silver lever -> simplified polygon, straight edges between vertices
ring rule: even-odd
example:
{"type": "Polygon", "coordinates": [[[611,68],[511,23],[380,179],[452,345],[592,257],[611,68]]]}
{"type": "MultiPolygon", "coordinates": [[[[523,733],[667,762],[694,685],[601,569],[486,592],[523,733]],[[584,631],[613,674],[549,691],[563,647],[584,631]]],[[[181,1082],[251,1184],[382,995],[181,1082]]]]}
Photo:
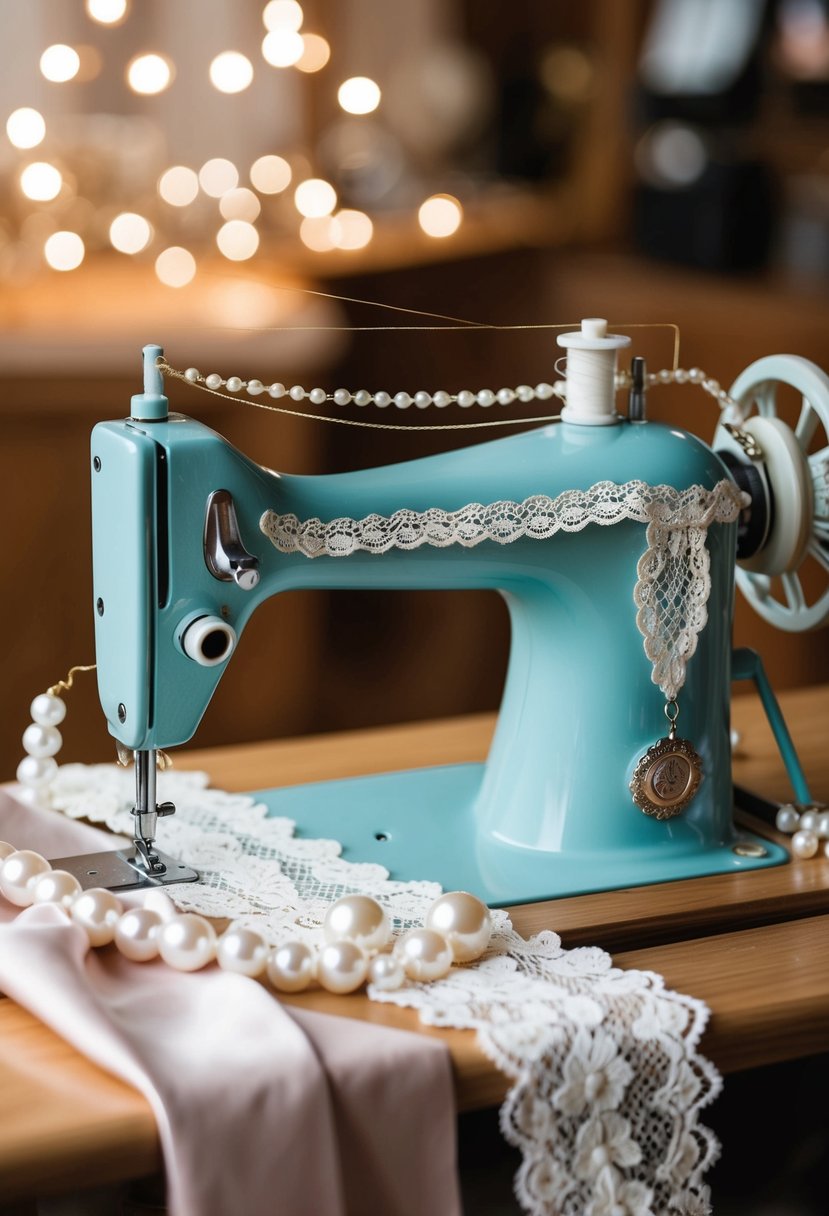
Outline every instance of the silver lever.
{"type": "Polygon", "coordinates": [[[246,550],[241,538],[234,501],[229,491],[223,489],[212,492],[207,501],[205,521],[204,542],[205,562],[212,575],[222,581],[235,581],[240,588],[246,591],[252,590],[259,583],[259,559],[246,550]]]}

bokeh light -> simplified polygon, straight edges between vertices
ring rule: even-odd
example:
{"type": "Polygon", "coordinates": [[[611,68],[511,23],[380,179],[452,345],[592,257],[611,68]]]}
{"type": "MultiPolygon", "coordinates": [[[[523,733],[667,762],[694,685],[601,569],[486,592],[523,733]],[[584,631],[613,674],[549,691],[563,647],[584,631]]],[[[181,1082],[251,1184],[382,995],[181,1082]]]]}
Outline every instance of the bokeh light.
{"type": "Polygon", "coordinates": [[[173,77],[173,67],[171,61],[164,56],[154,53],[146,53],[133,58],[128,65],[126,75],[128,84],[133,91],[142,95],[156,95],[162,92],[171,84],[173,77]]]}
{"type": "Polygon", "coordinates": [[[261,209],[261,204],[255,193],[246,187],[239,187],[229,191],[220,198],[219,207],[222,216],[227,220],[239,219],[252,223],[259,216],[261,209]]]}
{"type": "Polygon", "coordinates": [[[51,268],[60,271],[70,271],[76,269],[84,259],[85,251],[84,242],[78,234],[70,231],[59,231],[52,234],[46,241],[44,245],[44,257],[51,268]]]}
{"type": "Polygon", "coordinates": [[[329,61],[331,54],[331,49],[327,40],[322,36],[311,33],[304,33],[302,37],[303,43],[303,51],[301,56],[296,62],[297,69],[306,73],[313,73],[322,69],[329,61]]]}
{"type": "Polygon", "coordinates": [[[337,96],[341,108],[352,115],[363,115],[373,112],[379,105],[381,97],[381,91],[377,83],[368,77],[358,76],[347,79],[340,85],[337,96]]]}
{"type": "Polygon", "coordinates": [[[125,212],[120,214],[112,221],[109,231],[110,240],[114,248],[120,252],[132,255],[140,252],[145,249],[152,239],[153,231],[151,226],[147,219],[137,213],[125,212]]]}
{"type": "Polygon", "coordinates": [[[363,248],[369,244],[373,235],[373,224],[369,216],[359,210],[343,209],[333,217],[334,221],[332,234],[336,247],[343,250],[355,250],[363,248]]]}
{"type": "Polygon", "coordinates": [[[42,115],[35,109],[28,107],[21,107],[12,112],[6,122],[6,131],[11,144],[20,149],[30,149],[40,144],[45,136],[46,126],[42,115]]]}
{"type": "Polygon", "coordinates": [[[335,227],[336,221],[329,215],[321,217],[305,217],[300,226],[300,238],[307,248],[315,252],[327,252],[335,249],[335,227]]]}
{"type": "Polygon", "coordinates": [[[162,174],[158,183],[158,192],[162,199],[172,206],[183,207],[188,205],[194,201],[198,194],[199,188],[199,178],[195,171],[185,166],[173,166],[162,174]]]}
{"type": "Polygon", "coordinates": [[[248,58],[240,52],[234,51],[225,51],[214,58],[210,64],[209,73],[211,82],[218,91],[227,94],[234,94],[244,91],[252,82],[254,73],[253,66],[248,58]]]}
{"type": "Polygon", "coordinates": [[[26,197],[34,201],[51,201],[59,195],[63,182],[62,175],[56,167],[46,162],[33,162],[25,167],[20,174],[20,186],[23,193],[26,197]]]}
{"type": "Polygon", "coordinates": [[[336,205],[337,199],[336,192],[331,184],[323,179],[311,178],[300,183],[295,190],[294,199],[297,210],[307,218],[317,218],[330,215],[336,205]]]}
{"type": "Polygon", "coordinates": [[[76,50],[66,44],[52,44],[42,54],[40,60],[40,69],[43,76],[48,80],[55,83],[63,83],[72,79],[77,75],[80,65],[80,58],[76,50]]]}
{"type": "Polygon", "coordinates": [[[257,159],[250,168],[250,179],[255,189],[264,194],[273,194],[282,192],[290,183],[292,176],[292,171],[288,162],[283,158],[276,155],[266,155],[257,159]]]}
{"type": "Polygon", "coordinates": [[[214,158],[207,161],[199,170],[198,177],[202,190],[212,197],[218,198],[237,187],[239,179],[238,171],[232,162],[224,158],[214,158]]]}
{"type": "Polygon", "coordinates": [[[304,17],[303,11],[299,3],[294,0],[270,0],[263,11],[263,21],[266,28],[270,31],[285,29],[292,31],[298,31],[302,24],[304,17]]]}
{"type": "Polygon", "coordinates": [[[275,67],[284,68],[296,65],[304,53],[304,42],[302,36],[296,31],[289,29],[277,29],[267,34],[262,43],[262,54],[267,63],[275,67]]]}
{"type": "Polygon", "coordinates": [[[164,285],[178,288],[183,287],[190,283],[196,274],[196,261],[192,254],[185,248],[178,246],[173,246],[166,249],[159,254],[155,263],[155,272],[158,278],[164,285]]]}
{"type": "Polygon", "coordinates": [[[256,229],[252,224],[242,220],[235,219],[229,221],[222,226],[217,234],[216,241],[220,252],[230,260],[239,261],[246,260],[254,255],[259,245],[259,235],[256,229]]]}
{"type": "Polygon", "coordinates": [[[423,232],[432,237],[439,238],[445,238],[456,232],[460,225],[463,215],[463,211],[460,203],[455,197],[447,194],[439,194],[430,197],[421,204],[418,213],[418,221],[423,232]]]}
{"type": "Polygon", "coordinates": [[[128,8],[128,0],[86,0],[86,12],[91,19],[101,24],[113,26],[121,22],[127,14],[128,8]]]}

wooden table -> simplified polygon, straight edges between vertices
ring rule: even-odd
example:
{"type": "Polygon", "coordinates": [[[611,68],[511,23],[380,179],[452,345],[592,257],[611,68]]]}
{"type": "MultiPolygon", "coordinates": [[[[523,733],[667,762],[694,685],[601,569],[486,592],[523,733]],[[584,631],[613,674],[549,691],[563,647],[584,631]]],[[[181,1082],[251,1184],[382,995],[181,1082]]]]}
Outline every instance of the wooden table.
{"type": "MultiPolygon", "coordinates": [[[[821,858],[748,873],[724,875],[528,905],[511,910],[516,927],[525,935],[550,927],[561,933],[565,945],[594,944],[612,950],[616,965],[656,970],[670,986],[705,1000],[713,1011],[702,1049],[725,1073],[829,1050],[829,859],[821,858]]],[[[129,1087],[99,1070],[7,998],[0,1006],[0,1201],[146,1175],[159,1169],[160,1157],[154,1121],[146,1101],[129,1087]]],[[[483,716],[176,754],[179,768],[205,768],[215,785],[234,791],[430,764],[483,759],[492,730],[493,716],[483,716]]],[[[453,1057],[459,1110],[495,1105],[506,1093],[507,1080],[477,1049],[473,1032],[421,1029],[414,1012],[371,1002],[363,996],[339,997],[318,991],[289,999],[316,1009],[438,1036],[446,1042],[453,1057]]],[[[747,696],[734,701],[734,723],[742,737],[735,759],[734,781],[772,799],[792,797],[758,701],[747,696]]],[[[829,801],[829,750],[825,741],[829,686],[788,693],[780,698],[816,797],[829,801]]]]}

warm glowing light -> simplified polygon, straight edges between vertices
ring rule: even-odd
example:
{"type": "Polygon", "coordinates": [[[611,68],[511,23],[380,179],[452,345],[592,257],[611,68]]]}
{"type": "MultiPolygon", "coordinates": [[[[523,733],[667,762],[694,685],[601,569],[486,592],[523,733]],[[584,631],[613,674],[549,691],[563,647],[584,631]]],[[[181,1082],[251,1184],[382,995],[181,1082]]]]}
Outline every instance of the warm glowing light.
{"type": "Polygon", "coordinates": [[[321,70],[329,61],[331,53],[330,45],[325,38],[319,35],[305,32],[302,36],[304,49],[302,55],[295,65],[300,71],[311,73],[321,70]]]}
{"type": "Polygon", "coordinates": [[[106,25],[115,25],[121,22],[127,14],[128,6],[128,0],[86,0],[86,10],[89,17],[99,23],[106,25]]]}
{"type": "Polygon", "coordinates": [[[314,252],[328,252],[335,248],[335,241],[336,221],[329,215],[322,217],[306,217],[302,222],[300,228],[300,238],[305,245],[314,252]]]}
{"type": "Polygon", "coordinates": [[[173,67],[171,61],[161,55],[154,53],[148,53],[134,57],[127,66],[127,82],[134,92],[144,95],[156,95],[165,90],[170,84],[173,78],[173,67]]]}
{"type": "Polygon", "coordinates": [[[298,63],[304,52],[304,42],[302,36],[295,31],[287,29],[278,29],[267,34],[262,43],[262,53],[264,58],[270,65],[281,68],[293,66],[298,63]]]}
{"type": "Polygon", "coordinates": [[[155,262],[155,272],[158,278],[164,285],[177,288],[185,286],[192,281],[196,272],[196,261],[192,254],[182,247],[174,246],[166,249],[160,253],[155,262]]]}
{"type": "Polygon", "coordinates": [[[290,183],[292,175],[291,167],[286,160],[276,155],[266,155],[257,159],[250,169],[250,179],[255,189],[264,194],[274,194],[283,191],[290,183]]]}
{"type": "Polygon", "coordinates": [[[41,114],[35,109],[28,107],[22,107],[12,112],[6,122],[6,131],[11,144],[20,149],[28,149],[36,146],[41,143],[45,135],[45,122],[41,114]]]}
{"type": "Polygon", "coordinates": [[[308,218],[317,218],[330,215],[336,205],[337,196],[332,184],[322,179],[311,178],[301,182],[297,187],[294,194],[294,199],[298,212],[308,218]]]}
{"type": "Polygon", "coordinates": [[[335,215],[332,236],[338,249],[353,250],[364,248],[371,241],[373,234],[373,225],[369,216],[359,210],[343,209],[335,215]]]}
{"type": "Polygon", "coordinates": [[[217,90],[226,94],[233,94],[241,92],[249,87],[253,79],[254,71],[250,60],[244,55],[236,51],[226,51],[215,57],[210,64],[209,73],[211,82],[217,90]]]}
{"type": "Polygon", "coordinates": [[[294,0],[271,0],[263,11],[263,21],[266,28],[270,31],[281,29],[286,29],[294,32],[299,30],[302,24],[304,16],[301,6],[294,0]]]}
{"type": "Polygon", "coordinates": [[[194,170],[184,166],[173,166],[162,174],[158,183],[158,191],[162,199],[172,206],[183,207],[188,205],[194,201],[198,193],[199,187],[199,179],[194,170]]]}
{"type": "Polygon", "coordinates": [[[338,90],[338,100],[342,109],[349,113],[356,115],[361,115],[370,113],[377,109],[381,98],[381,91],[376,82],[367,77],[358,76],[350,78],[342,83],[338,90]]]}
{"type": "Polygon", "coordinates": [[[24,195],[34,201],[51,201],[59,195],[62,185],[62,175],[56,167],[46,162],[33,162],[23,169],[20,176],[20,186],[24,195]]]}
{"type": "Polygon", "coordinates": [[[83,241],[78,234],[70,231],[59,231],[52,234],[46,241],[44,245],[44,255],[49,266],[56,270],[63,271],[70,271],[76,269],[83,261],[85,250],[83,241]]]}
{"type": "Polygon", "coordinates": [[[220,212],[226,220],[242,220],[252,223],[260,215],[261,205],[255,193],[245,187],[239,187],[226,193],[221,198],[219,205],[220,212]]]}
{"type": "Polygon", "coordinates": [[[77,75],[80,65],[80,58],[77,52],[71,47],[64,44],[54,44],[47,48],[40,57],[40,69],[43,76],[51,82],[60,83],[66,82],[72,79],[77,75]]]}
{"type": "Polygon", "coordinates": [[[198,172],[198,179],[204,192],[212,197],[218,198],[237,187],[239,178],[238,171],[232,162],[223,158],[213,158],[205,163],[198,172]]]}
{"type": "Polygon", "coordinates": [[[460,225],[463,214],[461,205],[457,199],[447,194],[438,194],[430,197],[421,204],[418,213],[418,219],[421,229],[429,236],[437,238],[445,238],[456,232],[460,225]]]}
{"type": "Polygon", "coordinates": [[[148,245],[152,238],[153,232],[151,225],[144,217],[135,213],[125,212],[120,214],[112,221],[109,231],[110,240],[114,248],[120,252],[127,254],[135,254],[143,250],[148,245]]]}
{"type": "Polygon", "coordinates": [[[221,253],[230,260],[239,261],[245,260],[253,256],[259,246],[259,235],[256,229],[252,224],[242,220],[234,219],[224,224],[219,231],[216,238],[217,244],[221,253]]]}

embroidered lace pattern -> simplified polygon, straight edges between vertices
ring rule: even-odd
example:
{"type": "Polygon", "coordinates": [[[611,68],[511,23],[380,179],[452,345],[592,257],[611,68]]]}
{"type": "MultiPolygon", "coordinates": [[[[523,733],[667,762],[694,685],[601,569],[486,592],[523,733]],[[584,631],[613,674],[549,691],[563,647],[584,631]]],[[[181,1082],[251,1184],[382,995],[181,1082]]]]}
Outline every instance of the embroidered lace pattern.
{"type": "MultiPolygon", "coordinates": [[[[369,991],[370,998],[416,1008],[424,1024],[475,1029],[483,1052],[510,1077],[511,1087],[501,1110],[502,1133],[523,1154],[515,1191],[525,1211],[535,1216],[705,1216],[711,1211],[704,1175],[720,1151],[714,1136],[700,1121],[700,1111],[717,1096],[722,1081],[697,1049],[709,1013],[701,1001],[666,990],[658,974],[615,969],[608,954],[596,948],[563,949],[556,933],[545,931],[526,941],[514,931],[506,911],[495,911],[492,945],[480,962],[454,968],[446,979],[427,985],[409,983],[396,992],[369,991]]],[[[387,908],[397,932],[421,922],[440,888],[432,882],[392,882],[381,866],[346,862],[334,841],[296,838],[292,821],[266,817],[266,809],[247,796],[209,789],[203,773],[159,773],[159,798],[174,800],[178,814],[164,821],[164,849],[200,870],[200,882],[166,888],[180,908],[255,927],[271,942],[298,937],[318,944],[325,910],[339,896],[357,891],[371,894],[387,908]]],[[[88,819],[130,836],[133,774],[112,766],[63,765],[49,789],[52,805],[71,817],[88,819]]]]}
{"type": "Polygon", "coordinates": [[[609,526],[625,520],[646,524],[646,549],[638,565],[635,595],[637,625],[645,640],[645,652],[652,664],[652,678],[669,700],[675,698],[685,679],[685,670],[706,621],[710,581],[706,534],[711,523],[735,521],[745,500],[732,481],[723,480],[711,490],[695,485],[681,492],[667,485],[651,486],[641,481],[597,483],[586,490],[568,490],[554,498],[539,494],[519,502],[501,501],[487,505],[472,503],[452,512],[433,507],[422,512],[403,508],[387,517],[373,514],[362,519],[340,518],[326,523],[317,518],[300,521],[296,515],[264,512],[259,526],[281,553],[299,553],[307,557],[346,557],[359,551],[379,555],[392,549],[413,550],[425,545],[441,548],[456,544],[469,548],[489,540],[503,545],[522,539],[548,540],[560,532],[578,532],[590,525],[609,526]]]}

